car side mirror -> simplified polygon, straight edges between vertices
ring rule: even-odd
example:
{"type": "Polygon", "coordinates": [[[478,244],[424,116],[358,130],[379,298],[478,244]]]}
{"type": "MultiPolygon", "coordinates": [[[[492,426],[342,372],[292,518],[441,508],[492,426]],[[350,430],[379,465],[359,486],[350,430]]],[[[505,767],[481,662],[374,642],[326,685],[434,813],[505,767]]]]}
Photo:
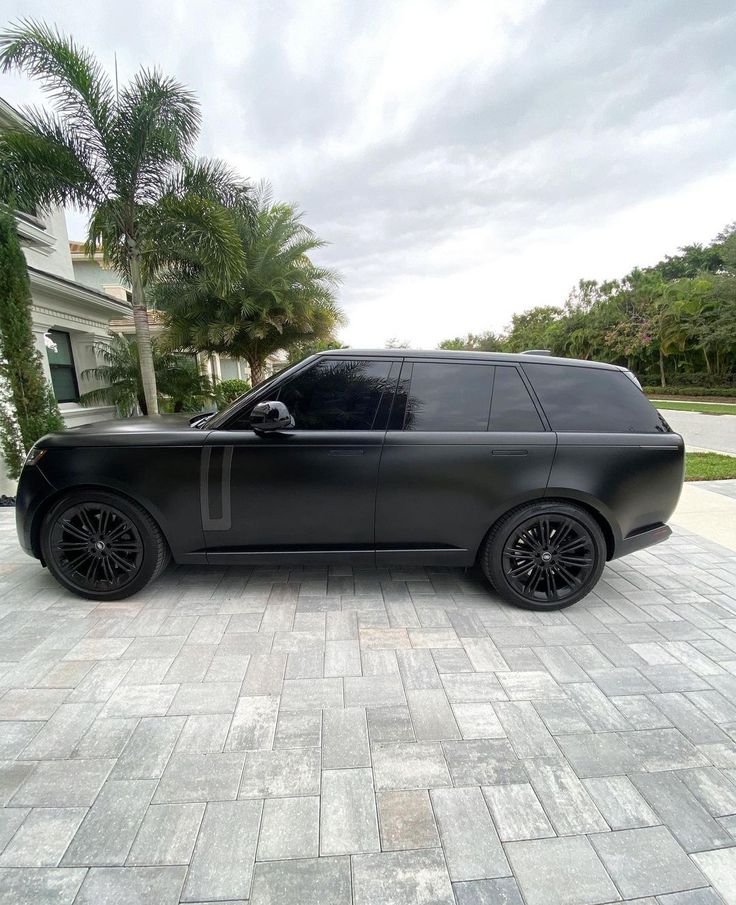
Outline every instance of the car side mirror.
{"type": "Polygon", "coordinates": [[[266,401],[256,404],[250,414],[250,426],[257,434],[287,430],[295,426],[294,420],[284,403],[277,401],[266,401]]]}

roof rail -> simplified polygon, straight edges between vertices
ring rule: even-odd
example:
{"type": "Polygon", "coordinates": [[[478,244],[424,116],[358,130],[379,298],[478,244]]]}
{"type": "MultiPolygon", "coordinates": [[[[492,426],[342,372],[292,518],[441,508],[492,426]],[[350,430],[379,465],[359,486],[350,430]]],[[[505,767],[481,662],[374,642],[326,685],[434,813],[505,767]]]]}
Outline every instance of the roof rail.
{"type": "Polygon", "coordinates": [[[547,349],[543,349],[539,350],[525,350],[520,354],[526,355],[549,356],[553,355],[551,351],[547,349]]]}

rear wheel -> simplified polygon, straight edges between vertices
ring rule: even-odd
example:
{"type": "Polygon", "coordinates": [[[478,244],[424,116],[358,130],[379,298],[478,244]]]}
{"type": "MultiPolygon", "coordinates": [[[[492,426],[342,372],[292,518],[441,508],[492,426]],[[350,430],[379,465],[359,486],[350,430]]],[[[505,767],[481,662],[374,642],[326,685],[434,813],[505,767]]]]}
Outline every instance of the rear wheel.
{"type": "Polygon", "coordinates": [[[600,526],[583,508],[561,501],[547,501],[518,507],[499,520],[489,533],[481,554],[480,563],[487,578],[500,595],[508,602],[524,608],[542,610],[566,607],[586,596],[598,582],[606,561],[606,545],[600,526]]]}
{"type": "Polygon", "coordinates": [[[41,548],[44,560],[57,581],[77,595],[94,600],[123,599],[137,592],[162,572],[169,560],[169,551],[160,529],[144,509],[131,501],[105,491],[79,491],[67,495],[53,505],[45,517],[41,528],[41,548]]]}

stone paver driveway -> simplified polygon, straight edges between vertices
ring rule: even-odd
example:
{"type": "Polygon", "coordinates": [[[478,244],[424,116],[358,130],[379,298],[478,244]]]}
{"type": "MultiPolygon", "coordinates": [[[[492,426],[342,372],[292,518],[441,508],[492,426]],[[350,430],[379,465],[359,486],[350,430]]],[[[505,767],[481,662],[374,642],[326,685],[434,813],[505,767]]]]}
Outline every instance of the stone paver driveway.
{"type": "Polygon", "coordinates": [[[502,605],[478,578],[456,570],[172,569],[148,592],[125,602],[95,604],[66,595],[16,544],[11,511],[0,519],[0,904],[74,903],[82,905],[150,905],[248,899],[255,905],[520,905],[588,905],[637,900],[660,905],[736,903],[736,555],[686,534],[609,567],[596,594],[564,612],[532,613],[502,605]]]}

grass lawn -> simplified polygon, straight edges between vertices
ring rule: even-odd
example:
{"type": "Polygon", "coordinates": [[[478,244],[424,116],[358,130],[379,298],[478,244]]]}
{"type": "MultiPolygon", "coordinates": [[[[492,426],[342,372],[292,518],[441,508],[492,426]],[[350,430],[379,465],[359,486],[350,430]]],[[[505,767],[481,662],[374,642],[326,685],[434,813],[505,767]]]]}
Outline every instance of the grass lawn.
{"type": "Polygon", "coordinates": [[[650,399],[656,408],[663,410],[670,410],[691,411],[714,415],[720,415],[727,414],[736,415],[736,403],[732,404],[728,403],[705,403],[685,401],[650,399]]]}
{"type": "Polygon", "coordinates": [[[702,480],[715,480],[736,479],[736,457],[717,453],[705,452],[691,452],[686,454],[685,475],[685,481],[702,480]]]}

